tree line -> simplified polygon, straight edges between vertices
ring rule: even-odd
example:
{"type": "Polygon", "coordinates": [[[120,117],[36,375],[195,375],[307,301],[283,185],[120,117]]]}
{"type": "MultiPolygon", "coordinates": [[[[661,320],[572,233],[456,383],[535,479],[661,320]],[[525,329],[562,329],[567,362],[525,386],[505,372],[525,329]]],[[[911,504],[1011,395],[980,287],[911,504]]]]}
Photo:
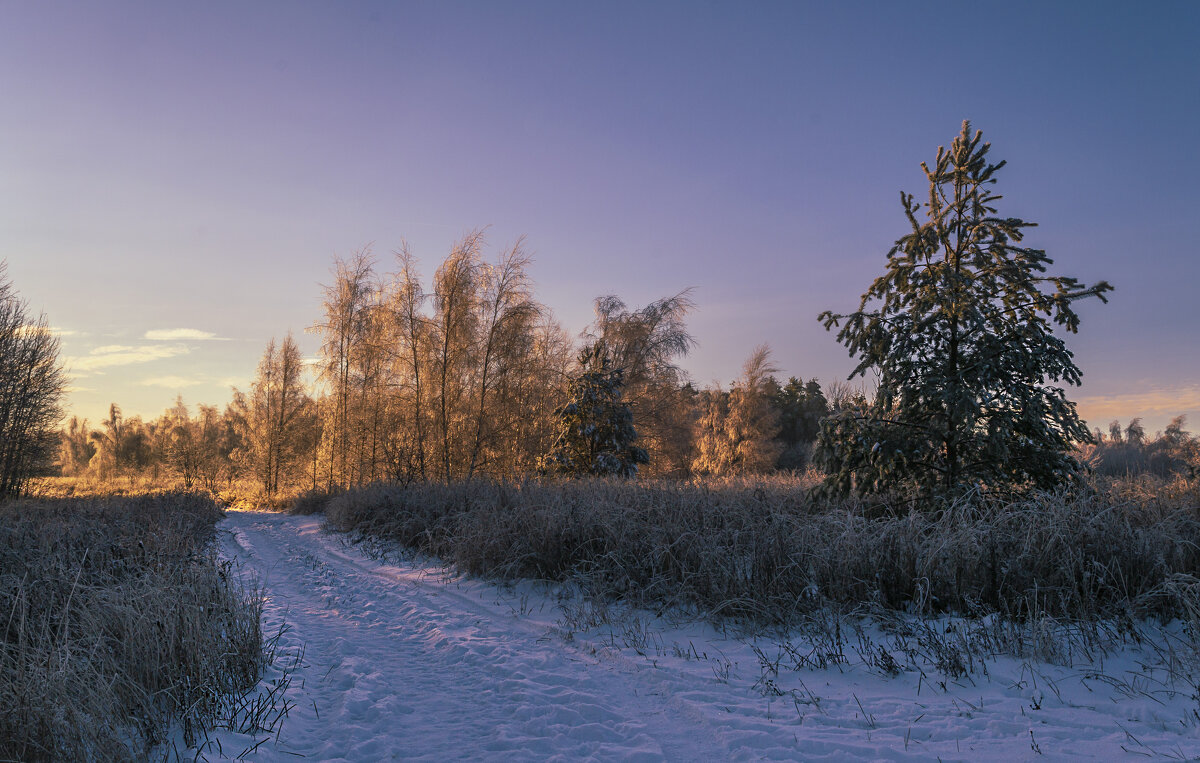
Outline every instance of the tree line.
{"type": "MultiPolygon", "coordinates": [[[[121,421],[116,405],[96,433],[74,420],[63,434],[64,471],[135,471],[168,466],[189,482],[253,475],[268,494],[296,485],[329,491],[377,481],[440,481],[542,474],[643,474],[659,477],[761,473],[813,464],[826,474],[824,489],[831,494],[913,491],[928,494],[1052,487],[1081,477],[1080,446],[1106,447],[1110,461],[1132,441],[1092,436],[1064,391],[1083,376],[1060,334],[1079,330],[1078,301],[1094,297],[1107,302],[1108,282],[1087,283],[1046,272],[1054,261],[1023,240],[1034,223],[1000,214],[994,185],[1005,162],[990,160],[990,145],[966,121],[948,149],[940,146],[932,163],[921,163],[929,191],[924,201],[902,191],[901,204],[909,229],[887,252],[885,273],[871,284],[856,311],[818,316],[857,363],[852,375],[876,379],[872,392],[793,378],[781,385],[767,347],[756,348],[733,385],[697,390],[678,364],[694,345],[685,320],[694,305],[688,290],[633,310],[614,295],[595,300],[595,320],[578,338],[569,336],[534,294],[523,240],[487,259],[482,232],[472,232],[455,245],[426,284],[408,247],[400,248],[386,273],[368,249],[337,261],[313,330],[321,339],[319,358],[306,362],[291,337],[268,345],[249,391],[235,393],[224,413],[202,407],[196,420],[180,404],[155,422],[121,421]]],[[[1174,459],[1190,441],[1178,421],[1168,434],[1174,459]]]]}
{"type": "Polygon", "coordinates": [[[634,310],[612,295],[595,300],[595,321],[574,341],[534,297],[521,241],[490,262],[483,257],[482,236],[476,232],[459,241],[435,272],[428,291],[420,281],[415,258],[405,248],[396,254],[394,273],[379,274],[379,263],[366,250],[335,262],[332,283],[324,289],[321,319],[310,329],[322,339],[318,358],[305,360],[291,334],[280,343],[270,340],[248,391],[235,390],[224,410],[202,404],[192,417],[182,399],[156,419],[125,418],[115,402],[97,429],[74,417],[63,430],[60,460],[64,474],[105,479],[168,478],[211,489],[252,478],[266,495],[297,489],[331,491],[379,481],[455,481],[477,477],[512,478],[535,473],[605,474],[685,477],[694,474],[751,474],[804,467],[822,419],[830,409],[819,382],[791,379],[782,386],[773,375],[747,375],[728,389],[696,390],[677,362],[694,345],[684,319],[694,305],[686,291],[634,310]],[[584,459],[571,441],[571,416],[591,441],[584,459]],[[579,397],[609,400],[582,416],[579,397]],[[723,449],[737,453],[718,462],[704,454],[723,449]],[[752,426],[715,423],[721,418],[752,420],[752,426]]]}

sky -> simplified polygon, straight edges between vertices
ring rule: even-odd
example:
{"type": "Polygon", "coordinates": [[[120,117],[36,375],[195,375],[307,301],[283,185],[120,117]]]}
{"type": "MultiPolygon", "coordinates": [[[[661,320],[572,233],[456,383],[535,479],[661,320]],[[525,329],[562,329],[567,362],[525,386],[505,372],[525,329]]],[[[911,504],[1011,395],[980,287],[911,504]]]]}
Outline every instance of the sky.
{"type": "Polygon", "coordinates": [[[293,331],[305,353],[316,354],[321,292],[335,259],[369,246],[385,273],[405,240],[428,276],[465,233],[484,227],[491,255],[525,235],[537,295],[572,334],[585,329],[595,297],[615,293],[633,308],[690,287],[697,307],[687,322],[698,346],[682,363],[698,386],[731,382],[754,347],[767,342],[782,376],[843,380],[855,363],[815,318],[822,310],[852,311],[907,225],[898,194],[927,190],[920,167],[970,119],[1008,165],[999,173],[1000,213],[1040,223],[1025,240],[1054,258],[1052,273],[1114,284],[1109,304],[1080,303],[1081,333],[1067,338],[1085,382],[1068,393],[1093,427],[1140,415],[1151,433],[1180,413],[1200,430],[1200,354],[1197,341],[1200,207],[1200,3],[910,3],[510,2],[64,3],[0,0],[0,256],[17,291],[61,333],[62,354],[73,374],[67,409],[98,423],[114,400],[129,414],[157,417],[181,393],[187,403],[224,404],[233,385],[246,389],[267,341],[293,331]]]}

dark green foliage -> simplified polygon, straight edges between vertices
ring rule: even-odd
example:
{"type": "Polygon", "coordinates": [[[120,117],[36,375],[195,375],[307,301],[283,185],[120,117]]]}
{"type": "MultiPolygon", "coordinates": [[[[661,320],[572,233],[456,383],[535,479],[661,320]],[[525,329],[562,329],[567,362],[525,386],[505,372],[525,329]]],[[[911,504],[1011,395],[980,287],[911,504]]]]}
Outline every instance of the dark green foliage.
{"type": "Polygon", "coordinates": [[[558,434],[549,454],[542,459],[540,471],[575,476],[608,476],[631,477],[636,475],[639,464],[648,463],[648,456],[645,450],[632,443],[638,438],[629,406],[622,399],[624,380],[622,368],[613,368],[605,342],[599,340],[583,349],[580,356],[581,373],[571,382],[568,392],[568,402],[555,411],[558,427],[558,434]]]}
{"type": "Polygon", "coordinates": [[[838,340],[860,361],[851,376],[877,373],[880,385],[872,405],[851,407],[825,422],[815,458],[830,475],[827,487],[836,492],[873,492],[909,488],[950,493],[981,482],[991,488],[1051,487],[1072,478],[1079,466],[1068,452],[1074,443],[1092,439],[1059,383],[1079,385],[1081,373],[1051,322],[1074,334],[1080,321],[1071,304],[1082,297],[1103,297],[1111,288],[1105,281],[1089,287],[1072,278],[1043,275],[1052,261],[1042,250],[1020,246],[1025,230],[1035,224],[998,215],[991,186],[1004,162],[993,164],[986,158],[990,147],[966,122],[948,151],[940,147],[933,167],[922,164],[929,183],[929,199],[923,206],[903,192],[901,200],[912,231],[898,240],[888,254],[887,272],[870,285],[857,312],[841,316],[826,310],[820,317],[827,329],[839,327],[838,340]]]}
{"type": "Polygon", "coordinates": [[[778,465],[783,469],[797,469],[805,466],[808,447],[815,441],[820,430],[820,423],[829,412],[829,405],[817,379],[811,379],[806,383],[792,376],[782,388],[772,379],[771,402],[779,412],[780,430],[778,437],[783,446],[778,465]]]}

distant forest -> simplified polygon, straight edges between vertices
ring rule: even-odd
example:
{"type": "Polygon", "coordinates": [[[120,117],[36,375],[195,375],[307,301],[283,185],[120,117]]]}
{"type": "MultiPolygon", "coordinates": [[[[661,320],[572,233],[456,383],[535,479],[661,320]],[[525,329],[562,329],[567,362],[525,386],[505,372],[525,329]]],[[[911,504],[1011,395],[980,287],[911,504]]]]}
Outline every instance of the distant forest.
{"type": "MultiPolygon", "coordinates": [[[[252,479],[262,492],[335,491],[377,482],[440,483],[530,476],[715,477],[815,469],[827,494],[908,493],[950,496],[976,490],[1019,492],[1081,483],[1088,465],[1103,473],[1196,474],[1200,450],[1179,416],[1156,438],[1147,438],[1138,420],[1089,432],[1065,391],[1083,378],[1063,338],[1080,328],[1075,302],[1093,297],[1105,302],[1113,286],[1047,273],[1053,259],[1022,242],[1032,223],[997,213],[996,174],[1006,163],[989,159],[990,145],[965,121],[957,137],[922,166],[929,187],[927,200],[900,193],[909,230],[891,245],[883,274],[873,280],[852,313],[823,312],[818,318],[858,363],[849,378],[873,379],[871,390],[846,381],[823,387],[814,379],[779,379],[767,346],[754,348],[733,385],[696,390],[678,364],[695,344],[685,322],[694,305],[687,290],[634,309],[614,295],[596,298],[594,322],[578,337],[570,337],[533,293],[523,241],[487,259],[481,230],[465,236],[435,270],[427,288],[407,247],[396,252],[393,270],[386,272],[368,250],[337,261],[312,330],[322,341],[311,376],[291,334],[267,345],[249,390],[236,390],[224,410],[202,405],[194,417],[181,400],[154,422],[124,417],[116,403],[97,428],[73,418],[61,436],[60,469],[65,476],[169,480],[212,488],[252,479]]],[[[56,411],[63,378],[54,365],[58,345],[42,323],[29,326],[5,284],[0,294],[12,315],[0,322],[0,340],[40,348],[36,366],[11,353],[13,378],[35,366],[47,373],[41,411],[12,403],[35,419],[22,465],[44,450],[45,420],[56,411]]],[[[12,407],[0,396],[0,415],[12,407]]]]}
{"type": "Polygon", "coordinates": [[[396,273],[384,277],[368,251],[335,262],[333,283],[325,288],[321,319],[310,329],[322,337],[320,359],[310,370],[291,335],[267,345],[249,390],[236,390],[224,409],[201,404],[194,416],[181,399],[155,421],[123,416],[117,403],[97,426],[73,417],[63,431],[60,461],[63,475],[111,480],[130,476],[215,488],[251,477],[266,494],[301,489],[331,490],[380,481],[453,481],[481,476],[512,478],[537,471],[561,436],[561,418],[573,380],[581,376],[580,348],[604,346],[608,365],[620,371],[619,401],[630,413],[638,447],[649,455],[639,473],[653,477],[762,473],[807,467],[822,418],[857,395],[847,383],[824,390],[815,379],[778,381],[765,348],[756,348],[733,387],[697,390],[677,364],[694,344],[684,321],[693,304],[686,291],[633,310],[613,295],[595,300],[595,322],[574,342],[535,297],[527,273],[528,259],[520,241],[490,262],[484,259],[482,234],[466,236],[434,272],[431,290],[423,287],[415,259],[404,249],[396,255],[396,273]]]}
{"type": "MultiPolygon", "coordinates": [[[[317,364],[306,363],[291,335],[267,344],[249,390],[236,390],[224,408],[201,404],[194,415],[182,399],[155,420],[124,417],[117,403],[96,427],[75,416],[61,433],[60,474],[103,481],[139,480],[219,490],[250,479],[267,496],[311,490],[327,492],[376,482],[455,481],[479,477],[514,478],[546,471],[546,457],[563,438],[562,421],[573,383],[587,370],[580,349],[604,346],[609,366],[620,371],[619,400],[629,411],[637,445],[648,457],[637,472],[646,477],[681,478],[761,474],[809,469],[823,421],[867,405],[873,391],[850,383],[778,378],[765,345],[753,350],[732,386],[696,389],[678,364],[694,343],[684,321],[693,305],[686,291],[633,310],[614,295],[595,300],[595,320],[579,337],[571,338],[535,298],[527,274],[528,258],[519,242],[488,263],[480,233],[464,237],[434,273],[431,290],[423,287],[415,260],[405,249],[396,254],[396,273],[380,276],[378,263],[366,250],[335,262],[333,283],[325,288],[321,319],[311,328],[323,340],[317,364]]],[[[1094,432],[1092,444],[1079,443],[1081,458],[1103,473],[1190,473],[1200,461],[1200,449],[1179,416],[1160,435],[1148,437],[1138,419],[1094,432]]]]}

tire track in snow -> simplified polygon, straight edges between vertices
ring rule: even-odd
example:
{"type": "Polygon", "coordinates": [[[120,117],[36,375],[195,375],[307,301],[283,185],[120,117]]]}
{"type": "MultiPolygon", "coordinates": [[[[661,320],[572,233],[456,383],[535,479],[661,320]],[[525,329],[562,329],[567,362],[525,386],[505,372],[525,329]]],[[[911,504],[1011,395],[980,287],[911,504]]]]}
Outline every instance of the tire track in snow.
{"type": "Polygon", "coordinates": [[[662,685],[622,661],[600,661],[568,645],[550,631],[501,614],[451,586],[424,580],[419,569],[385,565],[368,559],[320,532],[320,518],[231,511],[224,523],[223,552],[244,564],[244,573],[259,577],[267,597],[263,628],[270,634],[286,621],[285,648],[304,648],[304,663],[293,676],[290,698],[296,703],[277,741],[258,748],[259,759],[374,760],[512,759],[699,760],[729,758],[710,726],[673,703],[662,685]]]}

